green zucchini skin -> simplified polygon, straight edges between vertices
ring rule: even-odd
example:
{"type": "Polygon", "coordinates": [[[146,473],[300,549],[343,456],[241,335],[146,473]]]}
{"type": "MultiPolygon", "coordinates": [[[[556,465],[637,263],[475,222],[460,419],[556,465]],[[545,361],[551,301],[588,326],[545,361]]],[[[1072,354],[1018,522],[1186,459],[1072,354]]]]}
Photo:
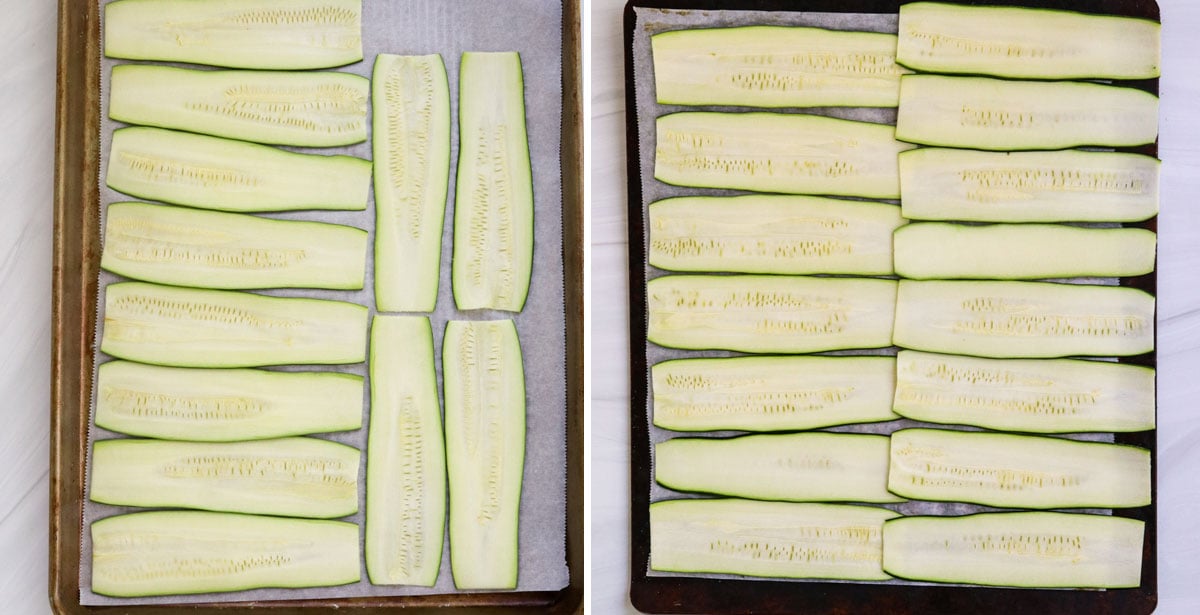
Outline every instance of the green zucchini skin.
{"type": "Polygon", "coordinates": [[[200,288],[233,289],[292,288],[361,289],[364,285],[368,233],[353,227],[316,222],[267,219],[255,216],[132,202],[110,204],[107,210],[101,268],[131,278],[151,282],[200,288]]]}
{"type": "Polygon", "coordinates": [[[921,500],[961,502],[1008,508],[1121,508],[1147,506],[1151,501],[1151,459],[1149,450],[1131,446],[1002,433],[954,431],[937,429],[912,428],[892,432],[888,490],[903,497],[921,500]]]}
{"type": "Polygon", "coordinates": [[[883,569],[895,577],[919,581],[1031,588],[1124,588],[1140,586],[1144,535],[1144,521],[1113,516],[1048,512],[1001,512],[952,517],[906,517],[887,520],[883,526],[883,569]]]}
{"type": "Polygon", "coordinates": [[[533,262],[534,195],[525,115],[523,70],[520,57],[516,52],[469,52],[463,54],[460,66],[459,133],[460,140],[455,199],[454,248],[451,274],[454,298],[458,310],[489,309],[522,312],[528,294],[533,262]]]}
{"type": "Polygon", "coordinates": [[[867,278],[823,278],[796,276],[730,276],[670,275],[653,279],[647,284],[648,306],[648,340],[660,346],[695,350],[719,349],[764,353],[802,353],[841,349],[886,347],[890,345],[894,318],[896,281],[867,278]]]}
{"type": "Polygon", "coordinates": [[[777,435],[755,435],[732,438],[676,438],[655,445],[655,481],[669,489],[762,500],[802,502],[858,502],[887,503],[904,501],[887,490],[889,439],[885,436],[869,434],[802,433],[777,435]]]}
{"type": "Polygon", "coordinates": [[[360,452],[355,448],[334,442],[312,438],[283,438],[246,442],[221,443],[178,442],[135,439],[113,439],[96,441],[93,446],[89,494],[91,501],[126,506],[186,508],[245,513],[318,518],[335,518],[355,514],[358,509],[358,477],[360,452]]]}
{"type": "Polygon", "coordinates": [[[172,440],[223,442],[261,439],[361,429],[364,381],[361,376],[331,372],[306,372],[298,373],[243,369],[215,370],[165,367],[122,361],[111,361],[98,366],[95,421],[98,427],[134,436],[172,440]]]}
{"type": "Polygon", "coordinates": [[[889,275],[893,273],[892,233],[905,223],[898,208],[891,204],[800,196],[750,195],[733,197],[677,197],[651,203],[649,207],[649,263],[655,267],[675,271],[718,271],[779,274],[836,274],[889,275]]]}
{"type": "Polygon", "coordinates": [[[373,69],[373,120],[374,194],[376,210],[375,245],[375,292],[377,308],[381,311],[434,311],[438,294],[442,238],[447,198],[450,161],[450,93],[444,64],[440,55],[406,56],[378,54],[373,69]]]}
{"type": "Polygon", "coordinates": [[[1057,150],[1082,146],[1130,147],[1155,143],[1158,132],[1158,97],[1139,89],[1081,82],[1016,81],[986,78],[927,75],[907,75],[901,78],[901,98],[895,132],[895,139],[916,144],[985,150],[1057,150]]]}
{"type": "Polygon", "coordinates": [[[696,187],[738,189],[759,192],[798,194],[854,196],[889,199],[900,198],[900,187],[897,154],[914,146],[897,141],[893,126],[804,114],[682,112],[660,116],[656,120],[655,178],[667,184],[696,187]]]}
{"type": "Polygon", "coordinates": [[[1128,356],[1146,353],[1154,350],[1155,297],[1135,288],[1032,282],[985,281],[924,281],[902,280],[899,284],[893,342],[907,349],[995,358],[1050,358],[1074,356],[1128,356]]]}
{"type": "Polygon", "coordinates": [[[526,439],[526,404],[523,362],[517,331],[512,320],[492,321],[449,321],[443,340],[443,387],[444,393],[447,471],[449,482],[449,538],[452,575],[457,589],[511,589],[517,587],[519,562],[519,517],[526,439]]]}
{"type": "Polygon", "coordinates": [[[155,65],[121,64],[112,68],[108,113],[110,118],[126,123],[180,130],[260,143],[318,147],[345,146],[365,141],[369,80],[358,75],[338,72],[227,71],[194,70],[155,65]]]}
{"type": "Polygon", "coordinates": [[[1112,79],[1152,79],[1160,75],[1160,25],[1155,21],[1109,15],[1091,15],[1077,12],[1024,7],[972,6],[935,2],[913,2],[900,6],[897,57],[900,64],[925,72],[980,74],[1014,78],[1051,79],[1107,78],[1112,79]]]}
{"type": "Polygon", "coordinates": [[[1074,150],[1046,152],[991,152],[937,148],[920,148],[899,154],[903,216],[910,219],[997,222],[1136,222],[1154,217],[1158,211],[1160,162],[1153,157],[1136,154],[1074,150]]]}
{"type": "Polygon", "coordinates": [[[1155,369],[1130,364],[1064,359],[1041,360],[985,359],[902,350],[897,354],[894,412],[907,418],[933,423],[966,425],[999,430],[1037,433],[1134,432],[1155,429],[1155,369]]]}
{"type": "Polygon", "coordinates": [[[201,2],[174,0],[121,0],[105,5],[104,54],[111,58],[184,62],[236,68],[274,69],[307,69],[335,67],[362,60],[361,0],[206,0],[201,2]]]}
{"type": "Polygon", "coordinates": [[[891,578],[882,568],[882,527],[884,522],[900,515],[884,508],[828,504],[765,502],[731,499],[686,499],[655,502],[650,505],[650,569],[677,572],[726,573],[758,577],[863,580],[886,580],[891,578]]]}
{"type": "Polygon", "coordinates": [[[895,63],[896,35],[883,33],[838,31],[806,27],[745,26],[726,28],[675,30],[651,36],[656,94],[658,104],[699,105],[734,105],[760,107],[896,107],[898,100],[900,75],[908,71],[895,63]]]}
{"type": "Polygon", "coordinates": [[[302,210],[365,210],[371,181],[371,162],[350,156],[295,153],[259,144],[149,127],[129,127],[114,130],[105,183],[113,189],[135,197],[206,209],[247,212],[302,210]]]}
{"type": "Polygon", "coordinates": [[[344,522],[191,511],[153,511],[113,516],[93,522],[90,528],[92,538],[91,587],[96,594],[117,597],[134,597],[236,591],[260,588],[296,588],[344,585],[360,581],[358,526],[344,522]]]}
{"type": "Polygon", "coordinates": [[[748,357],[705,359],[680,359],[661,362],[652,367],[654,425],[664,429],[689,432],[721,430],[776,431],[810,429],[855,423],[881,422],[900,418],[890,408],[896,378],[895,361],[892,357],[865,356],[861,357],[748,357]]]}
{"type": "Polygon", "coordinates": [[[372,584],[434,586],[441,566],[446,510],[446,459],[435,368],[433,336],[428,317],[376,315],[371,332],[371,418],[367,449],[365,547],[366,568],[372,584]]]}
{"type": "Polygon", "coordinates": [[[1158,236],[1153,231],[1137,228],[1083,228],[1061,225],[1025,224],[1002,224],[979,226],[928,222],[907,225],[897,230],[894,237],[895,269],[899,276],[916,279],[1038,279],[1094,276],[1099,277],[1138,276],[1154,271],[1158,236]]]}
{"type": "Polygon", "coordinates": [[[179,288],[138,282],[109,284],[105,291],[105,314],[100,350],[114,357],[159,365],[181,367],[250,367],[293,364],[343,364],[364,362],[366,352],[368,311],[364,306],[338,301],[298,298],[270,297],[241,292],[179,288]]]}

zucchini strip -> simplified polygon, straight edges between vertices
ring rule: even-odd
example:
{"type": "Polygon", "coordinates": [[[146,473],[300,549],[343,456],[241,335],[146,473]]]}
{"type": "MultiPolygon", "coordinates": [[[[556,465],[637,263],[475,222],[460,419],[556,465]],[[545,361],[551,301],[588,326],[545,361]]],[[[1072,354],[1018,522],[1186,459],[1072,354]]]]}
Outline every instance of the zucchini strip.
{"type": "Polygon", "coordinates": [[[760,107],[807,107],[830,106],[863,107],[896,107],[898,102],[900,75],[909,72],[895,63],[896,35],[883,33],[838,31],[807,27],[747,26],[728,28],[678,30],[656,34],[651,37],[657,100],[658,104],[699,105],[738,105],[760,107]]]}
{"type": "Polygon", "coordinates": [[[1149,20],[1107,15],[1091,15],[1075,12],[1022,7],[970,6],[936,2],[915,2],[901,5],[899,12],[899,36],[897,54],[900,64],[926,72],[982,74],[1016,78],[1054,79],[1103,78],[1118,79],[1151,79],[1160,75],[1160,24],[1149,20]]]}
{"type": "Polygon", "coordinates": [[[372,584],[434,586],[441,564],[446,508],[446,462],[434,359],[433,337],[428,318],[377,315],[374,319],[371,334],[371,415],[367,452],[365,546],[366,569],[372,584]]]}
{"type": "Polygon", "coordinates": [[[276,69],[309,69],[335,67],[362,60],[361,0],[119,0],[105,5],[104,54],[111,58],[184,62],[239,68],[276,69]]]}

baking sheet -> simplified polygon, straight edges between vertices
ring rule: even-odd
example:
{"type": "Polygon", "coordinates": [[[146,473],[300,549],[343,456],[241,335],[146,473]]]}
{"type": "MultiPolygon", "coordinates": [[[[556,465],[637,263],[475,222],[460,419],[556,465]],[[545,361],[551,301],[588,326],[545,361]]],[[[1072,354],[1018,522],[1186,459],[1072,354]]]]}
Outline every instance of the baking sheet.
{"type": "MultiPolygon", "coordinates": [[[[521,314],[484,310],[462,312],[455,310],[450,283],[454,181],[453,165],[443,234],[441,279],[436,310],[430,314],[438,357],[445,323],[450,319],[475,320],[515,318],[523,349],[527,399],[527,441],[519,526],[520,571],[517,591],[557,591],[568,585],[565,545],[566,525],[566,356],[562,228],[562,181],[560,159],[562,115],[562,4],[540,0],[511,0],[498,12],[494,3],[480,0],[363,0],[363,61],[337,70],[369,77],[377,53],[416,54],[440,53],[445,61],[451,90],[452,117],[457,117],[459,55],[465,51],[517,51],[521,54],[526,86],[526,111],[535,198],[535,235],[533,277],[525,309],[521,314]]],[[[332,588],[268,589],[226,593],[134,599],[109,598],[90,592],[91,542],[88,527],[93,520],[139,509],[98,504],[85,500],[80,565],[80,605],[201,603],[464,593],[454,589],[446,541],[443,545],[442,569],[435,588],[370,585],[364,566],[360,583],[332,588]]],[[[101,57],[100,196],[102,217],[109,203],[132,199],[102,185],[112,131],[124,125],[107,119],[108,80],[115,61],[101,57]]],[[[261,294],[345,300],[367,306],[374,315],[373,268],[369,252],[366,283],[362,291],[272,290],[261,294]]],[[[374,199],[363,212],[293,212],[261,215],[282,219],[301,219],[352,225],[373,232],[374,199]]],[[[364,394],[363,429],[320,436],[365,450],[369,417],[369,379],[364,394]]],[[[371,159],[370,139],[362,144],[337,148],[285,148],[297,151],[347,154],[371,159]]],[[[347,366],[297,366],[274,368],[286,371],[338,371],[368,376],[366,363],[347,366]]],[[[105,286],[124,278],[101,271],[96,340],[102,335],[105,286]]],[[[365,503],[365,454],[360,469],[360,513],[343,519],[359,523],[361,541],[365,503]]],[[[121,436],[89,424],[89,441],[121,436]]],[[[452,165],[456,164],[458,143],[457,124],[452,122],[452,165]]],[[[111,358],[97,351],[96,365],[111,358]]]]}
{"type": "MultiPolygon", "coordinates": [[[[656,33],[678,29],[771,24],[896,33],[898,16],[895,12],[863,13],[723,10],[690,10],[636,6],[631,8],[636,18],[630,41],[627,87],[633,87],[638,161],[636,172],[631,162],[631,178],[637,177],[641,202],[630,201],[630,216],[640,216],[642,229],[649,229],[648,204],[661,199],[682,196],[747,194],[739,191],[672,186],[653,179],[656,138],[654,118],[677,111],[746,111],[751,109],[734,107],[661,105],[656,102],[650,38],[656,33]]],[[[633,421],[645,421],[635,429],[634,447],[641,447],[637,434],[644,430],[649,450],[634,453],[645,455],[649,462],[645,468],[635,466],[635,472],[645,472],[649,503],[667,499],[712,497],[670,490],[654,482],[654,444],[676,437],[722,437],[747,433],[731,431],[683,433],[664,430],[653,425],[653,389],[648,367],[669,359],[739,356],[743,354],[725,351],[687,351],[658,346],[634,335],[634,347],[644,343],[645,372],[634,374],[635,386],[645,391],[645,416],[634,415],[633,421]]],[[[760,583],[819,583],[824,584],[954,586],[896,579],[880,582],[843,581],[810,579],[765,579],[727,574],[661,572],[650,569],[647,562],[641,565],[646,578],[736,579],[760,583]]],[[[969,504],[911,501],[883,506],[906,515],[958,515],[1002,509],[969,504]]],[[[895,124],[896,109],[844,108],[771,109],[767,111],[810,113],[861,121],[895,124]]],[[[904,419],[883,423],[850,425],[822,431],[889,434],[899,429],[917,426],[970,430],[962,427],[935,425],[904,419]]],[[[647,264],[649,233],[631,237],[631,246],[641,246],[642,279],[631,269],[631,284],[639,284],[669,273],[647,264]]],[[[896,348],[819,353],[834,355],[895,355],[896,348]]],[[[1118,278],[1074,278],[1061,282],[1112,285],[1122,283],[1118,278]]],[[[1111,434],[1074,434],[1065,436],[1073,439],[1113,442],[1116,438],[1111,434]]],[[[1070,512],[1113,513],[1107,509],[1059,509],[1070,512]]],[[[632,319],[645,318],[644,288],[641,292],[641,313],[633,313],[632,319]]],[[[648,526],[641,538],[648,541],[648,526]]],[[[640,295],[631,289],[631,298],[640,295]]],[[[640,489],[636,479],[633,490],[640,489]]],[[[1153,540],[1152,529],[1147,538],[1153,540]]],[[[634,404],[640,401],[635,393],[634,404]]]]}

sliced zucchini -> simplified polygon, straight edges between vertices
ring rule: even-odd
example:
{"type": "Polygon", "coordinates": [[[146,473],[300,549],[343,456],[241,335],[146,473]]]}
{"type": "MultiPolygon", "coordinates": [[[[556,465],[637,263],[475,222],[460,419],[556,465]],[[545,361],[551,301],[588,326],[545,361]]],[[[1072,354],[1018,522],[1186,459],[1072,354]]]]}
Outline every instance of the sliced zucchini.
{"type": "Polygon", "coordinates": [[[1112,508],[1145,506],[1151,503],[1151,460],[1149,451],[1138,447],[1046,437],[983,432],[969,432],[934,429],[905,429],[891,433],[891,453],[887,485],[891,492],[912,499],[977,503],[989,506],[1045,509],[1087,507],[1112,508]]]}
{"type": "Polygon", "coordinates": [[[275,220],[244,214],[204,211],[178,207],[125,202],[108,205],[101,268],[130,278],[166,284],[223,289],[244,289],[294,287],[340,289],[360,289],[364,285],[368,233],[358,228],[316,222],[275,220]]]}
{"type": "Polygon", "coordinates": [[[1003,224],[976,226],[930,222],[907,225],[897,230],[894,239],[896,273],[902,277],[918,279],[1035,279],[1092,276],[1103,277],[1136,276],[1152,272],[1155,268],[1156,233],[1138,228],[1083,228],[1061,225],[1035,224],[1003,224]]]}
{"type": "Polygon", "coordinates": [[[895,360],[891,357],[865,357],[750,357],[707,359],[686,359],[661,362],[652,367],[653,391],[653,422],[657,427],[678,431],[741,430],[752,431],[800,430],[847,424],[885,421],[900,418],[890,410],[895,380],[895,360]]]}
{"type": "Polygon", "coordinates": [[[358,476],[360,452],[355,448],[334,442],[312,438],[284,438],[249,442],[209,443],[129,439],[98,440],[94,443],[91,464],[90,499],[95,502],[128,506],[190,508],[219,511],[333,519],[353,514],[358,510],[358,476]]]}
{"type": "Polygon", "coordinates": [[[986,150],[1039,150],[1062,149],[1080,146],[1137,146],[1156,142],[1158,130],[1158,97],[1139,89],[1091,83],[1022,81],[930,75],[905,75],[901,81],[901,98],[894,138],[912,143],[986,150]]]}
{"type": "Polygon", "coordinates": [[[884,522],[900,515],[887,509],[865,506],[763,502],[729,499],[687,499],[656,502],[650,505],[650,569],[659,571],[723,573],[765,577],[841,579],[852,580],[884,580],[892,578],[882,570],[882,527],[884,522]]]}
{"type": "Polygon", "coordinates": [[[456,185],[452,284],[456,304],[459,310],[490,309],[521,312],[529,289],[533,252],[533,196],[531,168],[525,120],[524,87],[520,56],[516,52],[463,53],[460,66],[459,157],[456,185]]]}
{"type": "Polygon", "coordinates": [[[799,114],[684,112],[657,117],[657,141],[655,161],[655,178],[671,185],[738,189],[766,192],[893,198],[900,196],[897,154],[913,146],[896,141],[893,126],[799,114]]]}
{"type": "Polygon", "coordinates": [[[110,188],[136,197],[201,208],[245,212],[313,209],[330,210],[365,210],[370,185],[371,162],[341,154],[330,156],[294,153],[267,146],[226,139],[148,127],[129,127],[113,131],[106,181],[110,188]]]}
{"type": "Polygon", "coordinates": [[[1127,432],[1155,429],[1155,371],[1151,368],[1099,361],[1059,360],[996,360],[933,354],[905,350],[898,353],[896,365],[897,374],[894,409],[899,415],[925,422],[968,425],[1000,430],[1048,433],[1097,432],[1127,432]]]}
{"type": "Polygon", "coordinates": [[[368,312],[364,306],[339,301],[270,297],[239,292],[189,289],[134,282],[107,285],[101,351],[114,357],[161,365],[184,367],[243,367],[292,364],[343,364],[364,362],[368,312]]]}
{"type": "Polygon", "coordinates": [[[235,591],[259,588],[292,588],[343,585],[360,581],[358,526],[352,523],[190,511],[156,511],[113,516],[92,523],[91,589],[98,594],[117,597],[133,597],[235,591]]]}
{"type": "Polygon", "coordinates": [[[446,71],[440,55],[410,56],[379,54],[376,58],[373,73],[373,144],[376,217],[375,238],[375,292],[377,309],[381,311],[434,311],[438,292],[442,236],[447,197],[450,160],[450,102],[446,71]]]}
{"type": "Polygon", "coordinates": [[[312,69],[345,65],[362,60],[361,0],[121,0],[105,4],[104,27],[104,53],[111,58],[184,62],[241,68],[284,69],[312,69]]]}
{"type": "Polygon", "coordinates": [[[654,453],[655,480],[661,485],[678,491],[699,492],[763,500],[826,502],[850,501],[887,503],[903,501],[887,490],[889,437],[875,434],[801,433],[778,435],[756,435],[725,439],[707,438],[676,438],[657,444],[654,453]]]}
{"type": "Polygon", "coordinates": [[[515,589],[518,578],[518,526],[525,447],[525,391],[521,349],[513,320],[495,321],[449,321],[443,341],[443,376],[445,404],[446,453],[449,483],[449,531],[451,566],[457,589],[515,589]]]}
{"type": "Polygon", "coordinates": [[[883,569],[900,578],[924,581],[1024,587],[1103,588],[1136,587],[1140,586],[1143,549],[1144,521],[1111,516],[1049,512],[1005,512],[953,517],[907,517],[888,520],[883,527],[883,569]]]}
{"type": "Polygon", "coordinates": [[[1094,15],[1065,11],[1003,6],[972,6],[935,2],[916,2],[902,5],[899,11],[898,61],[908,67],[927,72],[985,74],[1005,77],[1065,79],[1084,78],[1147,79],[1160,75],[1160,24],[1148,20],[1107,15],[1094,15]]]}
{"type": "Polygon", "coordinates": [[[338,72],[208,71],[151,65],[121,64],[113,67],[109,95],[109,117],[122,122],[182,130],[262,143],[322,147],[348,145],[365,141],[369,81],[361,76],[338,72]]]}
{"type": "Polygon", "coordinates": [[[787,276],[729,276],[673,275],[656,278],[648,283],[648,340],[662,346],[687,349],[720,349],[765,353],[801,353],[840,349],[885,347],[890,345],[895,307],[896,282],[892,280],[787,276]]]}
{"type": "Polygon", "coordinates": [[[446,507],[446,462],[434,359],[433,339],[428,317],[378,316],[374,318],[371,335],[371,417],[367,452],[365,546],[366,569],[373,585],[397,584],[431,586],[435,584],[441,564],[446,507]]]}
{"type": "Polygon", "coordinates": [[[749,26],[728,28],[678,30],[656,34],[651,37],[657,101],[661,104],[698,105],[738,105],[762,107],[816,107],[820,106],[895,107],[898,101],[900,75],[907,71],[895,63],[896,35],[883,33],[838,31],[807,27],[749,26]]]}
{"type": "Polygon", "coordinates": [[[305,372],[295,373],[245,369],[219,370],[162,367],[122,361],[109,361],[98,368],[95,414],[96,425],[105,429],[136,436],[174,440],[215,441],[252,440],[327,432],[356,430],[362,427],[363,377],[333,372],[305,372]]]}
{"type": "Polygon", "coordinates": [[[901,280],[897,299],[894,342],[899,347],[926,351],[1003,358],[1045,358],[1077,355],[1124,356],[1146,353],[1154,350],[1155,298],[1134,288],[1031,282],[913,281],[901,280]]]}
{"type": "Polygon", "coordinates": [[[910,219],[1015,222],[1092,221],[1135,222],[1157,215],[1159,192],[1158,183],[1160,162],[1153,157],[1135,154],[1071,150],[1050,152],[1024,152],[1004,153],[934,148],[920,148],[899,154],[903,216],[910,219]]]}
{"type": "Polygon", "coordinates": [[[817,197],[752,195],[733,197],[676,197],[652,203],[649,207],[649,263],[655,267],[676,271],[723,271],[757,273],[805,274],[820,273],[884,275],[893,273],[891,233],[905,222],[898,207],[884,203],[830,199],[817,197]]]}

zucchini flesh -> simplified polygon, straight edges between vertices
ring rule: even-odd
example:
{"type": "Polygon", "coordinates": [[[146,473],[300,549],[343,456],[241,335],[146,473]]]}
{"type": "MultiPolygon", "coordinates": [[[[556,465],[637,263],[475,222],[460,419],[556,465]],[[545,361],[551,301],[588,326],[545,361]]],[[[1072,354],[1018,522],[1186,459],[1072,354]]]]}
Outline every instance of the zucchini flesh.
{"type": "Polygon", "coordinates": [[[524,87],[520,56],[516,52],[488,53],[463,53],[460,67],[459,158],[456,186],[452,284],[456,304],[459,310],[490,309],[521,312],[527,296],[532,268],[533,246],[533,196],[531,168],[525,120],[524,87]]]}
{"type": "Polygon", "coordinates": [[[447,466],[449,482],[449,531],[451,566],[457,589],[515,589],[518,577],[518,525],[525,445],[525,392],[521,350],[514,322],[510,320],[496,321],[449,321],[443,341],[443,369],[447,466]]]}
{"type": "Polygon", "coordinates": [[[892,273],[892,232],[905,223],[898,208],[890,204],[796,196],[751,195],[734,197],[676,197],[649,205],[649,263],[655,267],[676,271],[724,271],[754,273],[803,274],[822,273],[884,275],[892,273]]]}
{"type": "Polygon", "coordinates": [[[661,276],[648,283],[648,340],[662,346],[686,349],[720,349],[765,353],[802,353],[841,349],[886,347],[890,345],[895,311],[896,282],[892,280],[787,276],[688,276],[661,276]]]}
{"type": "Polygon", "coordinates": [[[440,55],[406,56],[378,54],[373,71],[373,139],[376,218],[375,237],[375,291],[377,307],[380,311],[432,311],[436,303],[439,280],[442,235],[447,196],[450,159],[450,99],[445,68],[440,55]]]}
{"type": "Polygon", "coordinates": [[[802,433],[779,435],[755,435],[726,439],[704,438],[677,438],[656,444],[654,455],[655,480],[661,485],[679,491],[699,492],[763,500],[816,501],[898,502],[902,500],[887,491],[889,441],[886,436],[868,434],[802,433]]]}
{"type": "Polygon", "coordinates": [[[903,281],[899,282],[894,339],[895,345],[909,349],[1000,358],[1045,358],[1077,355],[1126,356],[1146,353],[1154,350],[1155,298],[1134,288],[1029,282],[975,281],[903,281]]]}
{"type": "Polygon", "coordinates": [[[370,185],[371,162],[341,154],[332,156],[294,153],[263,145],[149,127],[129,127],[114,130],[105,183],[112,189],[137,197],[200,208],[245,212],[313,209],[330,210],[365,210],[370,185]]]}
{"type": "Polygon", "coordinates": [[[353,447],[314,438],[285,438],[250,442],[210,443],[128,439],[101,440],[94,443],[91,467],[90,500],[107,504],[148,507],[168,507],[303,517],[332,518],[354,514],[358,509],[358,475],[360,452],[353,447]]]}
{"type": "Polygon", "coordinates": [[[360,581],[358,525],[343,522],[190,511],[156,511],[113,516],[92,523],[92,591],[115,598],[234,591],[261,588],[289,588],[343,585],[360,581]]]}
{"type": "Polygon", "coordinates": [[[658,363],[652,367],[654,413],[653,422],[657,427],[678,431],[743,430],[750,431],[776,431],[809,429],[846,424],[889,421],[900,417],[890,410],[895,378],[895,362],[892,357],[867,357],[753,357],[675,360],[658,363]]]}
{"type": "Polygon", "coordinates": [[[1080,146],[1137,146],[1156,142],[1158,128],[1158,97],[1134,88],[1076,82],[1013,81],[985,78],[951,77],[931,75],[905,75],[901,81],[901,98],[894,138],[912,143],[986,150],[1039,150],[1062,149],[1080,146]]]}
{"type": "Polygon", "coordinates": [[[686,499],[656,502],[650,505],[650,569],[660,571],[722,573],[767,577],[863,580],[884,580],[892,578],[882,570],[882,528],[884,521],[900,515],[887,509],[865,506],[763,502],[729,499],[686,499]]]}
{"type": "Polygon", "coordinates": [[[369,80],[357,75],[337,72],[208,71],[151,65],[121,64],[112,69],[108,114],[112,119],[129,123],[181,130],[262,143],[320,147],[348,145],[365,141],[369,80]]]}
{"type": "Polygon", "coordinates": [[[1149,450],[1130,446],[1069,440],[1049,437],[926,429],[905,429],[892,433],[888,489],[895,494],[914,499],[973,503],[991,506],[1041,509],[1087,507],[1112,508],[1145,506],[1151,503],[1151,462],[1149,450]]]}
{"type": "Polygon", "coordinates": [[[896,273],[903,277],[919,279],[1034,279],[1089,276],[1135,276],[1150,273],[1155,269],[1156,233],[1138,228],[1083,228],[1061,225],[1023,224],[1005,224],[974,226],[929,222],[908,225],[897,230],[894,239],[896,273]]]}
{"type": "Polygon", "coordinates": [[[1159,161],[1153,157],[1135,154],[1071,150],[1051,152],[1020,152],[1006,153],[934,148],[920,148],[899,154],[903,216],[910,219],[1019,222],[1092,221],[1134,222],[1154,217],[1158,210],[1159,161]]]}
{"type": "Polygon", "coordinates": [[[1129,432],[1155,429],[1155,370],[1140,366],[1102,361],[989,359],[935,354],[904,350],[897,354],[894,412],[908,418],[933,423],[969,425],[999,430],[1042,433],[1106,432],[1129,432]]]}
{"type": "Polygon", "coordinates": [[[446,471],[441,418],[434,361],[433,339],[428,317],[380,316],[373,320],[371,351],[371,417],[367,453],[365,547],[366,570],[373,585],[397,584],[431,586],[435,584],[441,564],[446,506],[446,471]]]}
{"type": "Polygon", "coordinates": [[[177,288],[137,282],[110,284],[106,289],[104,324],[101,351],[112,356],[140,362],[179,367],[245,367],[292,364],[341,364],[362,362],[366,357],[367,309],[361,305],[327,300],[270,297],[238,292],[177,288]]]}
{"type": "Polygon", "coordinates": [[[893,126],[799,114],[684,112],[661,116],[656,120],[657,138],[655,161],[655,178],[669,184],[684,186],[739,189],[762,192],[857,196],[879,198],[900,198],[897,154],[913,146],[896,141],[893,126]]]}
{"type": "Polygon", "coordinates": [[[895,63],[896,35],[883,33],[836,31],[806,27],[750,26],[729,28],[680,30],[655,34],[651,38],[657,100],[658,104],[701,105],[738,105],[762,107],[816,107],[820,106],[895,107],[898,101],[900,75],[907,71],[895,63]]]}
{"type": "Polygon", "coordinates": [[[130,278],[166,284],[225,289],[300,287],[304,288],[359,289],[364,285],[368,233],[358,228],[316,222],[275,220],[243,214],[204,211],[178,207],[127,202],[110,204],[107,211],[101,268],[130,278]]]}
{"type": "Polygon", "coordinates": [[[924,581],[1024,587],[1096,587],[1119,588],[1140,586],[1145,522],[1121,517],[1050,512],[1007,512],[979,514],[959,517],[903,517],[884,522],[883,569],[897,577],[924,581]]]}
{"type": "Polygon", "coordinates": [[[98,368],[95,420],[98,427],[130,435],[173,440],[214,441],[251,440],[326,432],[357,430],[362,426],[363,378],[357,375],[328,372],[293,373],[243,369],[217,371],[205,369],[171,368],[121,361],[109,361],[98,368]]]}
{"type": "Polygon", "coordinates": [[[334,67],[362,60],[361,0],[122,0],[105,5],[104,54],[111,58],[184,62],[239,68],[285,69],[308,69],[334,67]]]}
{"type": "Polygon", "coordinates": [[[901,5],[899,13],[898,61],[908,67],[927,72],[983,74],[1019,78],[1073,79],[1080,78],[1144,79],[1159,77],[1160,72],[1160,24],[1149,20],[1103,15],[1088,15],[1074,12],[1016,7],[968,6],[934,2],[918,2],[901,5]]]}

